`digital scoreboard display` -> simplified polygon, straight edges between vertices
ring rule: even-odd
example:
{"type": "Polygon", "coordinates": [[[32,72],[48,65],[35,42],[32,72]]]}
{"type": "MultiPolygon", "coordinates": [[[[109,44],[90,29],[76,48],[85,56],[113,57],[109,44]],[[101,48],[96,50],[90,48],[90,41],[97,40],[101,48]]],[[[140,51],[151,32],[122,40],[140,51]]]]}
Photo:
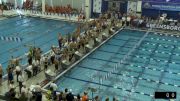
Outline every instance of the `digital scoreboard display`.
{"type": "Polygon", "coordinates": [[[155,92],[155,96],[154,94],[155,99],[176,99],[176,92],[155,92]]]}

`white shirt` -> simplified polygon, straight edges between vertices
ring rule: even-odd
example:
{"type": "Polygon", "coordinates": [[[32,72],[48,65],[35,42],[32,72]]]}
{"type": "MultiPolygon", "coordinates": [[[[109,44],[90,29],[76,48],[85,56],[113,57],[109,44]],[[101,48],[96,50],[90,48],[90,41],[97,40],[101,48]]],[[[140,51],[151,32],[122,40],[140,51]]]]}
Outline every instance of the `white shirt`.
{"type": "Polygon", "coordinates": [[[30,72],[34,72],[32,70],[32,65],[29,65],[26,69],[30,71],[30,72]]]}
{"type": "Polygon", "coordinates": [[[78,35],[77,39],[78,43],[80,41],[80,37],[78,35]]]}
{"type": "Polygon", "coordinates": [[[20,66],[16,66],[15,70],[17,71],[21,71],[21,70],[20,66]]]}
{"type": "Polygon", "coordinates": [[[122,20],[125,21],[127,19],[124,17],[122,17],[122,20]]]}
{"type": "Polygon", "coordinates": [[[35,92],[40,92],[41,90],[41,86],[39,85],[35,85],[34,88],[35,92]]]}
{"type": "Polygon", "coordinates": [[[51,83],[50,86],[51,87],[52,87],[54,91],[56,91],[58,87],[57,86],[55,83],[51,83]]]}
{"type": "Polygon", "coordinates": [[[23,93],[27,93],[27,89],[23,87],[22,86],[21,92],[23,93]]]}
{"type": "Polygon", "coordinates": [[[24,81],[22,75],[19,75],[18,78],[19,82],[23,82],[24,81]]]}
{"type": "Polygon", "coordinates": [[[10,89],[15,88],[14,84],[10,84],[9,87],[10,89]]]}
{"type": "Polygon", "coordinates": [[[128,23],[131,19],[130,17],[127,17],[127,18],[128,23]]]}
{"type": "Polygon", "coordinates": [[[31,90],[27,91],[26,95],[28,99],[27,101],[32,101],[29,99],[31,99],[33,95],[31,91],[29,91],[31,90]]]}

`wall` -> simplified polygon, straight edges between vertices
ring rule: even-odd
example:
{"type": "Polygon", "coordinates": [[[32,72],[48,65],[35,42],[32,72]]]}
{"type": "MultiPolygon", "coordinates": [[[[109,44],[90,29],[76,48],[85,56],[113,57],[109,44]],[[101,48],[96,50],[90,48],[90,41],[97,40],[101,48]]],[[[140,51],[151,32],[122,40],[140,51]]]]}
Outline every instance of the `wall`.
{"type": "Polygon", "coordinates": [[[159,2],[155,0],[151,0],[151,2],[147,0],[143,0],[142,7],[142,15],[145,16],[156,18],[160,16],[164,13],[168,14],[167,15],[167,18],[179,19],[180,18],[179,11],[180,13],[180,9],[178,8],[180,5],[180,3],[174,0],[173,2],[173,0],[168,2],[168,3],[164,0],[160,0],[163,2],[159,2]]]}
{"type": "Polygon", "coordinates": [[[127,9],[127,13],[136,13],[137,11],[137,1],[128,1],[127,9]]]}
{"type": "Polygon", "coordinates": [[[109,1],[111,2],[108,2],[108,9],[110,10],[117,11],[121,10],[119,9],[120,7],[120,2],[118,2],[112,1],[113,2],[109,1]]]}
{"type": "Polygon", "coordinates": [[[93,1],[89,0],[85,0],[85,14],[87,19],[91,17],[91,2],[93,1]]]}

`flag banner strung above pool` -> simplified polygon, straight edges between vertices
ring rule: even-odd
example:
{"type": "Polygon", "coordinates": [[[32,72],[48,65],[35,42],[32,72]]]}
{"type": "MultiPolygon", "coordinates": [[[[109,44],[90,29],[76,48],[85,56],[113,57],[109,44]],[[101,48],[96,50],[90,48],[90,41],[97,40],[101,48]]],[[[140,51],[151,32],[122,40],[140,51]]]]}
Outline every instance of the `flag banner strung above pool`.
{"type": "Polygon", "coordinates": [[[93,3],[93,12],[96,13],[101,13],[102,4],[102,0],[94,0],[93,3]]]}
{"type": "Polygon", "coordinates": [[[0,40],[5,41],[11,41],[18,42],[22,42],[22,38],[18,37],[12,37],[0,36],[0,40]]]}
{"type": "Polygon", "coordinates": [[[172,11],[180,11],[180,1],[178,0],[177,1],[177,2],[174,0],[173,1],[173,2],[170,0],[148,0],[150,1],[146,0],[143,0],[142,4],[142,8],[151,9],[163,10],[172,11]]]}

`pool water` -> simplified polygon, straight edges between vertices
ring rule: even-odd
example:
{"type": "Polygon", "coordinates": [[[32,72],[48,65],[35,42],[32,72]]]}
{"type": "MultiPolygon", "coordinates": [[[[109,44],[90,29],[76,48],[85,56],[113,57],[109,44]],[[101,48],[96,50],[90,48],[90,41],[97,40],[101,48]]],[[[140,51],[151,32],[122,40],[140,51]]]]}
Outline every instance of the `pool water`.
{"type": "MultiPolygon", "coordinates": [[[[52,45],[56,45],[58,44],[57,39],[59,31],[62,35],[64,35],[73,32],[77,27],[78,24],[76,23],[72,23],[63,21],[55,20],[44,19],[36,17],[22,17],[16,16],[18,17],[14,17],[6,19],[0,21],[0,36],[11,37],[17,37],[23,39],[20,42],[7,40],[1,40],[1,37],[0,40],[0,62],[3,66],[4,71],[6,72],[5,69],[7,67],[8,61],[11,57],[12,56],[17,57],[25,55],[25,53],[27,53],[29,49],[29,46],[34,46],[39,47],[42,49],[43,53],[47,52],[51,47],[52,45]]],[[[24,64],[28,61],[27,60],[26,58],[22,60],[21,63],[24,64]]]]}
{"type": "MultiPolygon", "coordinates": [[[[126,61],[122,66],[118,66],[118,69],[112,73],[110,77],[102,82],[101,83],[100,79],[114,68],[114,65],[118,63],[139,41],[145,34],[147,32],[124,29],[112,38],[90,55],[86,57],[86,58],[60,78],[57,80],[58,90],[63,91],[65,88],[72,89],[74,94],[79,94],[77,93],[83,94],[84,91],[87,91],[90,98],[92,98],[91,92],[88,88],[95,88],[97,91],[93,93],[93,97],[97,95],[101,96],[103,101],[106,97],[110,97],[110,101],[115,96],[121,101],[165,101],[163,100],[156,100],[153,96],[155,91],[173,91],[177,92],[177,95],[180,95],[180,50],[180,38],[177,36],[164,35],[150,32],[147,37],[143,40],[139,47],[135,49],[126,61]]],[[[176,101],[180,101],[180,96],[178,96],[176,101]]]]}

